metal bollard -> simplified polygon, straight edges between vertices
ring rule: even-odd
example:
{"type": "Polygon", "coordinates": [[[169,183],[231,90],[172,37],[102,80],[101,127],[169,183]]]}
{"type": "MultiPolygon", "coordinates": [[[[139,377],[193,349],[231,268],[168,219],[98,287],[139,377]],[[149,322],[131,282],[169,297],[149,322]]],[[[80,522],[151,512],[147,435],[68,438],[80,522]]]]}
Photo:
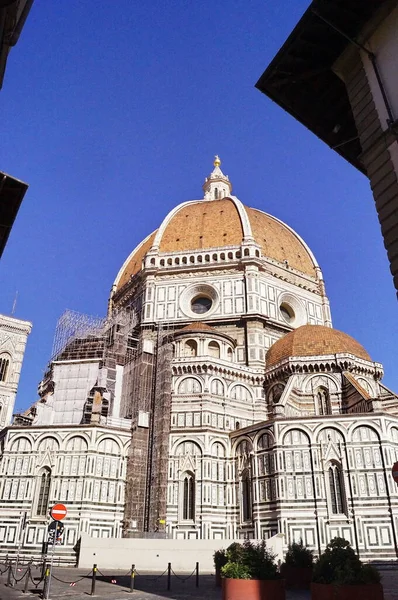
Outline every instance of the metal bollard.
{"type": "Polygon", "coordinates": [[[44,558],[41,567],[41,572],[40,579],[44,579],[46,570],[47,564],[46,558],[44,558]]]}
{"type": "Polygon", "coordinates": [[[43,592],[42,597],[43,599],[47,599],[49,595],[50,575],[50,567],[48,566],[46,566],[44,578],[43,592]]]}
{"type": "Polygon", "coordinates": [[[25,582],[24,583],[24,588],[23,593],[27,593],[28,589],[29,579],[31,572],[31,568],[29,565],[26,572],[25,582]]]}
{"type": "Polygon", "coordinates": [[[167,590],[170,590],[171,588],[171,563],[168,563],[167,581],[167,590]]]}
{"type": "Polygon", "coordinates": [[[131,593],[134,591],[135,579],[135,564],[133,564],[131,568],[130,583],[130,588],[129,592],[131,593]]]}
{"type": "Polygon", "coordinates": [[[10,563],[8,568],[7,581],[6,585],[7,587],[11,587],[13,586],[12,581],[12,564],[10,563]]]}
{"type": "Polygon", "coordinates": [[[196,562],[196,587],[199,587],[199,562],[196,562]]]}
{"type": "Polygon", "coordinates": [[[97,564],[94,564],[93,567],[92,577],[91,586],[91,594],[89,595],[93,596],[95,594],[96,580],[97,568],[97,564]]]}

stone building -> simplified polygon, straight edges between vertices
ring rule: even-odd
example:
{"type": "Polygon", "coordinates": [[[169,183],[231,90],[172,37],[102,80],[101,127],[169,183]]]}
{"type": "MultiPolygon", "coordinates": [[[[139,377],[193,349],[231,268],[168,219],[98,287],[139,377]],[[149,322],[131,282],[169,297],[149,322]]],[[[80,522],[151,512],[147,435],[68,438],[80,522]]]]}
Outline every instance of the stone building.
{"type": "Polygon", "coordinates": [[[5,315],[0,315],[0,428],[3,428],[11,424],[20,375],[27,339],[31,331],[32,325],[30,322],[21,320],[5,315]]]}
{"type": "Polygon", "coordinates": [[[276,102],[369,178],[396,290],[398,290],[398,100],[397,94],[398,76],[396,67],[398,52],[398,0],[345,0],[313,0],[291,34],[258,81],[256,87],[276,102]]]}
{"type": "Polygon", "coordinates": [[[232,185],[216,158],[211,175],[204,181],[204,198],[180,204],[167,215],[160,227],[135,248],[122,266],[112,286],[106,319],[95,319],[69,312],[63,316],[57,329],[52,360],[39,387],[40,399],[0,434],[2,445],[0,503],[4,548],[14,552],[19,539],[25,552],[37,552],[46,535],[49,505],[63,501],[69,509],[61,552],[70,557],[82,532],[95,536],[166,537],[181,539],[206,539],[267,538],[283,532],[286,542],[301,538],[318,552],[337,533],[349,538],[362,554],[395,557],[398,496],[390,471],[398,455],[398,397],[381,384],[383,369],[358,342],[345,333],[334,330],[322,272],[307,244],[286,224],[260,210],[245,206],[232,192],[232,185]]]}

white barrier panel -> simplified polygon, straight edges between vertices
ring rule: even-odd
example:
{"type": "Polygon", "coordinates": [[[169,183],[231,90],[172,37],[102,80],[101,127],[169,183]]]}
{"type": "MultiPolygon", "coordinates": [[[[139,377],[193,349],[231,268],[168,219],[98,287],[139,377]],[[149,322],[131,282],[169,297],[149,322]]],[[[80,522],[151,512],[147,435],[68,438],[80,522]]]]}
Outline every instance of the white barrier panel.
{"type": "MultiPolygon", "coordinates": [[[[242,543],[244,540],[201,540],[122,538],[92,538],[86,534],[82,534],[81,541],[79,563],[79,568],[91,568],[93,564],[97,562],[99,569],[128,569],[135,563],[137,571],[151,571],[160,573],[166,569],[168,562],[172,563],[173,570],[177,572],[191,572],[195,567],[196,562],[200,562],[200,573],[209,573],[214,571],[213,555],[216,550],[226,548],[234,541],[242,543]]],[[[266,545],[276,556],[276,560],[283,560],[283,533],[266,540],[266,545]]]]}

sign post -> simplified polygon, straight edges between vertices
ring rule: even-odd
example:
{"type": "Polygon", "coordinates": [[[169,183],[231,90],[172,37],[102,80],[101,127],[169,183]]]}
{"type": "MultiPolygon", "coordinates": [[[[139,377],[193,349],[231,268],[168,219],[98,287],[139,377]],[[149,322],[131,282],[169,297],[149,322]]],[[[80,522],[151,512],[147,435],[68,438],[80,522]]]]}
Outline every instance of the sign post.
{"type": "Polygon", "coordinates": [[[45,600],[49,599],[51,579],[53,567],[55,547],[57,541],[60,541],[62,535],[64,530],[64,525],[60,521],[66,517],[67,511],[65,505],[61,504],[56,504],[51,508],[50,514],[53,520],[48,527],[48,545],[52,544],[51,560],[47,584],[46,587],[46,592],[47,593],[43,594],[45,600]]]}

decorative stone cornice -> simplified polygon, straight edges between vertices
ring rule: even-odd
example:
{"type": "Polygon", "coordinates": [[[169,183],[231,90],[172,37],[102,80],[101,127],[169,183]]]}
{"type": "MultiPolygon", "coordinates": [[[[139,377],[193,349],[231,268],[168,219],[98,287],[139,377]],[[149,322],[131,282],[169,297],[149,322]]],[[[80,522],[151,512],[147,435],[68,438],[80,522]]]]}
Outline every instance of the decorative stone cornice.
{"type": "Polygon", "coordinates": [[[301,357],[291,357],[283,360],[274,366],[265,369],[265,381],[270,382],[278,380],[282,376],[297,373],[331,373],[348,371],[353,373],[371,375],[376,379],[381,379],[384,373],[381,363],[366,361],[351,354],[334,354],[332,355],[301,357]]]}

